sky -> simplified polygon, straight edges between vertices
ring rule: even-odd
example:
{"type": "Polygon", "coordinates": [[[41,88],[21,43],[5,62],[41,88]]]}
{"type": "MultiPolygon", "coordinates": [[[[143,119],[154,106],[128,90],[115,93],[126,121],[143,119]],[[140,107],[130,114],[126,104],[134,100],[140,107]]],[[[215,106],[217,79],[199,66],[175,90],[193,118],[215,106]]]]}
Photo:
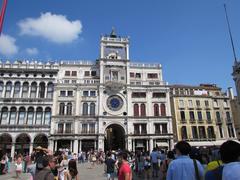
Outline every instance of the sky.
{"type": "Polygon", "coordinates": [[[180,84],[197,85],[201,83],[212,83],[222,87],[224,91],[229,87],[235,87],[233,79],[231,75],[234,60],[224,12],[223,4],[226,3],[232,30],[236,52],[240,59],[240,24],[239,20],[240,14],[240,0],[60,0],[8,0],[8,4],[5,17],[3,32],[0,38],[0,59],[4,60],[8,59],[12,61],[19,59],[48,61],[71,60],[89,60],[94,61],[99,58],[100,40],[100,36],[111,32],[112,27],[115,27],[117,35],[130,37],[130,58],[131,62],[153,63],[158,63],[162,64],[164,80],[172,84],[180,84]]]}

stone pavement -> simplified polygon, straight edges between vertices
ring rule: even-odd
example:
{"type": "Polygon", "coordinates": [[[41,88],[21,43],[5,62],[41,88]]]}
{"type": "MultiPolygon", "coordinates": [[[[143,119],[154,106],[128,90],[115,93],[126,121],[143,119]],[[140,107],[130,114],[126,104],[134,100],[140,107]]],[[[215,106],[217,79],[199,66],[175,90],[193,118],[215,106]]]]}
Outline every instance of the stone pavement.
{"type": "MultiPolygon", "coordinates": [[[[95,167],[91,167],[91,164],[89,163],[86,163],[82,164],[78,164],[78,169],[80,177],[80,180],[106,180],[106,174],[104,174],[104,165],[95,165],[95,167]]],[[[5,175],[0,175],[0,180],[16,180],[13,165],[12,166],[10,171],[11,172],[5,175]]],[[[23,180],[27,180],[31,179],[28,177],[30,177],[28,173],[22,173],[20,179],[23,180]]],[[[133,180],[143,180],[146,178],[142,177],[138,177],[134,176],[133,180]]],[[[154,179],[151,178],[150,180],[155,180],[155,178],[154,179]]],[[[117,180],[117,176],[115,179],[117,180]]],[[[160,179],[158,178],[156,178],[156,179],[160,179]]]]}

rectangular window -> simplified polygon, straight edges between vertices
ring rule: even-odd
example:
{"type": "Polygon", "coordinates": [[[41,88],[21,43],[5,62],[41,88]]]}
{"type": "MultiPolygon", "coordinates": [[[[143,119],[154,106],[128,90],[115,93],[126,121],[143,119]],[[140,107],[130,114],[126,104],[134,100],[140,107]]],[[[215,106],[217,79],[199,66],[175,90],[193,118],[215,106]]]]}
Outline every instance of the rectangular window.
{"type": "Polygon", "coordinates": [[[69,84],[69,80],[64,80],[64,83],[69,84]]]}
{"type": "Polygon", "coordinates": [[[184,107],[184,101],[183,100],[179,100],[179,107],[184,107]]]}
{"type": "Polygon", "coordinates": [[[121,80],[124,80],[126,78],[123,76],[121,76],[121,80]]]}
{"type": "Polygon", "coordinates": [[[180,111],[181,120],[184,121],[185,121],[185,112],[184,111],[180,111]]]}
{"type": "Polygon", "coordinates": [[[221,119],[220,112],[217,111],[216,114],[216,119],[218,123],[221,123],[221,119]]]}
{"type": "Polygon", "coordinates": [[[90,96],[96,96],[96,91],[90,91],[90,96]]]}
{"type": "Polygon", "coordinates": [[[161,124],[155,124],[155,134],[161,134],[160,125],[161,124]]]}
{"type": "Polygon", "coordinates": [[[68,96],[71,97],[73,96],[73,91],[68,91],[68,96]]]}
{"type": "Polygon", "coordinates": [[[200,106],[200,101],[198,100],[196,100],[196,106],[200,106]]]}
{"type": "Polygon", "coordinates": [[[197,128],[196,126],[192,126],[192,135],[193,139],[198,139],[198,135],[197,128]]]}
{"type": "Polygon", "coordinates": [[[90,72],[89,71],[85,71],[84,74],[85,77],[89,77],[90,76],[90,72]]]}
{"type": "Polygon", "coordinates": [[[220,137],[223,138],[223,133],[222,126],[220,124],[218,127],[219,129],[220,137]]]}
{"type": "Polygon", "coordinates": [[[58,129],[57,133],[63,133],[63,126],[65,126],[61,123],[62,124],[58,124],[58,129]]]}
{"type": "Polygon", "coordinates": [[[134,124],[134,134],[140,134],[140,125],[138,124],[134,124]]]}
{"type": "Polygon", "coordinates": [[[189,107],[193,107],[193,103],[192,100],[188,100],[189,107]]]}
{"type": "Polygon", "coordinates": [[[198,120],[200,121],[204,120],[202,118],[202,112],[200,111],[197,112],[198,116],[198,120]]]}
{"type": "Polygon", "coordinates": [[[190,120],[193,121],[195,120],[194,112],[193,111],[189,111],[190,120]]]}
{"type": "Polygon", "coordinates": [[[91,71],[91,76],[96,76],[96,71],[91,71]]]}
{"type": "Polygon", "coordinates": [[[88,96],[88,91],[83,91],[83,96],[86,96],[84,97],[88,96]]]}
{"type": "Polygon", "coordinates": [[[133,75],[136,75],[132,72],[130,72],[130,77],[132,78],[136,77],[133,75]]]}
{"type": "Polygon", "coordinates": [[[202,139],[206,138],[206,136],[205,127],[203,126],[199,126],[199,138],[202,139]]]}
{"type": "Polygon", "coordinates": [[[153,98],[165,98],[166,97],[166,93],[156,92],[155,91],[152,95],[153,98]]]}
{"type": "Polygon", "coordinates": [[[168,132],[167,128],[167,124],[162,124],[162,134],[167,134],[168,132]]]}
{"type": "Polygon", "coordinates": [[[231,122],[231,119],[230,112],[226,112],[226,118],[227,122],[231,122]]]}
{"type": "Polygon", "coordinates": [[[148,73],[147,76],[149,79],[157,79],[158,78],[158,74],[156,73],[148,73]]]}
{"type": "Polygon", "coordinates": [[[66,128],[65,132],[67,133],[71,133],[71,123],[66,123],[66,128]]]}
{"type": "Polygon", "coordinates": [[[76,80],[72,80],[72,83],[75,84],[78,82],[76,80]]]}
{"type": "Polygon", "coordinates": [[[72,71],[72,76],[77,76],[77,71],[72,71]]]}
{"type": "Polygon", "coordinates": [[[145,124],[141,124],[141,134],[147,134],[147,125],[145,124]]]}
{"type": "Polygon", "coordinates": [[[116,71],[112,71],[112,80],[114,81],[118,81],[118,72],[116,71]]]}
{"type": "Polygon", "coordinates": [[[141,73],[136,73],[135,77],[136,75],[136,78],[141,78],[141,73]]]}
{"type": "Polygon", "coordinates": [[[144,92],[133,92],[132,94],[132,98],[145,98],[146,97],[146,93],[144,92]]]}
{"type": "Polygon", "coordinates": [[[87,128],[88,124],[82,124],[82,133],[86,134],[87,132],[87,128]]]}
{"type": "Polygon", "coordinates": [[[208,111],[206,111],[207,121],[211,121],[211,113],[208,111]]]}
{"type": "Polygon", "coordinates": [[[207,100],[205,100],[205,106],[208,107],[209,105],[209,101],[207,100]]]}
{"type": "Polygon", "coordinates": [[[213,103],[214,107],[218,107],[218,101],[216,100],[215,99],[213,103]]]}
{"type": "Polygon", "coordinates": [[[65,71],[65,76],[70,76],[70,71],[65,71]]]}
{"type": "Polygon", "coordinates": [[[94,134],[95,132],[95,123],[90,123],[89,126],[89,133],[94,134]]]}
{"type": "Polygon", "coordinates": [[[63,97],[66,95],[66,91],[60,91],[60,96],[63,97]]]}

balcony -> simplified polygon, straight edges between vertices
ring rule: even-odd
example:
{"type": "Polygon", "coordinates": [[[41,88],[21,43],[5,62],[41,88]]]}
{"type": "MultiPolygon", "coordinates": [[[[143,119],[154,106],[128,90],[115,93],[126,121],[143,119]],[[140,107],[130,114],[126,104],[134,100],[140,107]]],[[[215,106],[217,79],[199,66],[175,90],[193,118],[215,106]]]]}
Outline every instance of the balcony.
{"type": "Polygon", "coordinates": [[[183,124],[187,123],[187,120],[185,119],[181,119],[180,122],[181,123],[183,124]]]}
{"type": "Polygon", "coordinates": [[[213,123],[212,119],[208,119],[207,122],[209,124],[213,123]]]}
{"type": "Polygon", "coordinates": [[[95,130],[86,131],[82,130],[84,131],[81,131],[81,134],[96,134],[95,130]]]}
{"type": "Polygon", "coordinates": [[[60,130],[56,130],[55,129],[54,134],[62,135],[60,134],[66,134],[64,135],[69,134],[74,134],[74,131],[72,130],[64,130],[66,131],[60,130]]]}
{"type": "Polygon", "coordinates": [[[196,119],[190,119],[189,122],[192,123],[196,123],[196,119]]]}

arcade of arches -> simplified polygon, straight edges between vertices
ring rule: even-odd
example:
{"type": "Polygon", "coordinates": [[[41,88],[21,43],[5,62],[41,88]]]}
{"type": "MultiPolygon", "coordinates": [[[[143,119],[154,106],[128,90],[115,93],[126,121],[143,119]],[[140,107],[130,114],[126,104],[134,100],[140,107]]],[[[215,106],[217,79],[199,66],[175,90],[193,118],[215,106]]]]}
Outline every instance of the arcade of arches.
{"type": "Polygon", "coordinates": [[[14,153],[29,154],[31,154],[34,148],[35,148],[38,146],[40,146],[46,148],[48,147],[48,139],[46,135],[44,134],[39,134],[32,139],[31,139],[30,135],[26,133],[22,133],[16,136],[15,142],[13,139],[11,135],[7,133],[5,133],[0,135],[0,143],[1,141],[0,148],[0,157],[4,154],[6,153],[11,154],[11,157],[14,157],[14,153]]]}

